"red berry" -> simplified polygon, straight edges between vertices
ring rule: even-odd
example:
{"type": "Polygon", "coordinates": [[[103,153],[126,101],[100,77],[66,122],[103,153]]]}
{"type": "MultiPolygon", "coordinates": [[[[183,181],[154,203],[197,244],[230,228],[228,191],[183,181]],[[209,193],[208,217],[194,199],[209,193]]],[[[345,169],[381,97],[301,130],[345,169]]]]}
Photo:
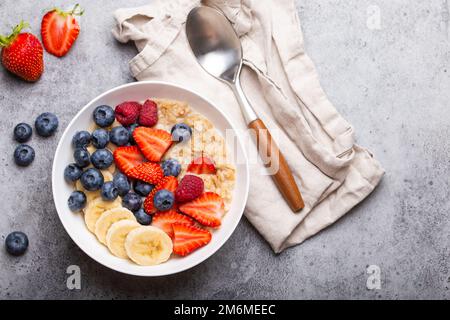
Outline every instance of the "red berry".
{"type": "Polygon", "coordinates": [[[203,192],[204,188],[204,183],[201,178],[194,175],[185,175],[179,184],[179,185],[175,192],[175,198],[177,202],[185,202],[193,200],[200,196],[203,192]]]}
{"type": "Polygon", "coordinates": [[[131,101],[127,101],[120,104],[116,106],[115,111],[116,118],[118,122],[125,126],[128,126],[132,124],[136,123],[137,119],[138,119],[141,107],[142,107],[140,103],[131,101]]]}
{"type": "Polygon", "coordinates": [[[202,156],[195,159],[190,163],[187,169],[187,172],[189,172],[197,174],[215,174],[216,172],[216,168],[213,161],[209,158],[207,157],[202,155],[202,156]]]}
{"type": "Polygon", "coordinates": [[[83,11],[77,3],[71,11],[64,12],[60,9],[56,8],[46,13],[43,18],[41,24],[41,34],[44,46],[47,51],[48,52],[58,57],[62,57],[68,52],[79,35],[80,27],[75,17],[83,15],[83,11]]]}
{"type": "Polygon", "coordinates": [[[161,229],[165,232],[173,239],[173,232],[172,225],[175,223],[190,225],[194,225],[196,223],[189,217],[179,213],[172,209],[164,212],[159,212],[154,215],[152,221],[152,225],[161,229]]]}
{"type": "Polygon", "coordinates": [[[144,162],[134,167],[127,172],[127,176],[131,177],[131,178],[143,181],[147,183],[154,184],[158,184],[163,177],[163,172],[159,164],[150,162],[144,162]]]}
{"type": "Polygon", "coordinates": [[[146,100],[141,109],[138,122],[141,126],[151,127],[155,125],[157,125],[156,124],[158,120],[158,114],[157,105],[154,101],[150,100],[146,100]]]}
{"type": "Polygon", "coordinates": [[[224,202],[222,198],[217,194],[213,192],[206,192],[193,201],[182,204],[179,208],[180,211],[184,213],[198,221],[202,225],[215,228],[221,226],[221,219],[224,213],[224,202]]]}
{"type": "Polygon", "coordinates": [[[178,255],[185,256],[200,248],[204,246],[210,242],[212,237],[211,233],[207,230],[203,229],[190,225],[177,223],[172,223],[172,229],[174,234],[173,239],[173,252],[178,255]]]}
{"type": "Polygon", "coordinates": [[[136,146],[124,146],[122,147],[118,147],[113,153],[116,166],[118,167],[120,171],[121,171],[127,175],[131,169],[146,161],[144,157],[136,146]]]}
{"type": "Polygon", "coordinates": [[[160,129],[156,129],[144,127],[137,127],[133,132],[133,137],[136,143],[139,147],[141,151],[148,160],[155,162],[159,162],[172,143],[171,134],[164,130],[160,129]]]}
{"type": "Polygon", "coordinates": [[[44,69],[43,52],[42,46],[38,39],[33,34],[27,33],[21,33],[22,29],[28,27],[27,23],[22,22],[14,28],[12,34],[8,36],[0,36],[0,47],[3,47],[1,54],[1,61],[4,67],[12,73],[29,82],[34,82],[38,80],[42,74],[44,69]]]}

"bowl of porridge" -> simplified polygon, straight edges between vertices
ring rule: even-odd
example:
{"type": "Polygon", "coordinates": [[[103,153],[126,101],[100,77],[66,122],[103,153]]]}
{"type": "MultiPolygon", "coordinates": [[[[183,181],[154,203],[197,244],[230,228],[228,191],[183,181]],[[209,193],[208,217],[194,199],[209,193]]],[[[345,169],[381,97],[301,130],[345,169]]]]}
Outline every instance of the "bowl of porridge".
{"type": "Polygon", "coordinates": [[[172,84],[152,81],[127,84],[108,91],[95,98],[79,111],[64,131],[55,153],[52,171],[52,187],[54,201],[60,220],[71,238],[85,253],[98,262],[116,271],[139,276],[158,276],[177,273],[197,265],[212,255],[224,244],[234,231],[242,216],[247,199],[249,186],[249,173],[247,160],[242,141],[232,123],[221,109],[220,102],[209,101],[191,90],[172,84]]]}

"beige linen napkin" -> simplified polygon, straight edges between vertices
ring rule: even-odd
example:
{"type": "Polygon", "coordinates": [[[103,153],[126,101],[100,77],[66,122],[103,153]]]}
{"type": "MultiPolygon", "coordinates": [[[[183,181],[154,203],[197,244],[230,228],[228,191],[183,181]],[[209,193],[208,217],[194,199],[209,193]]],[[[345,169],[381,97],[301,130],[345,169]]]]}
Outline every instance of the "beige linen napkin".
{"type": "MultiPolygon", "coordinates": [[[[286,248],[298,244],[333,223],[369,195],[379,182],[384,171],[368,150],[355,144],[353,128],[341,116],[327,98],[320,85],[314,65],[305,52],[296,8],[293,0],[209,0],[202,3],[222,10],[232,22],[242,41],[245,63],[241,80],[246,94],[262,119],[272,132],[278,132],[278,143],[288,162],[302,193],[306,207],[299,213],[293,214],[268,175],[260,175],[261,164],[251,166],[250,192],[245,214],[248,219],[269,243],[275,252],[280,252],[286,248]]],[[[234,120],[235,127],[246,128],[236,99],[228,86],[210,76],[199,66],[190,50],[185,33],[185,23],[188,12],[194,7],[200,5],[201,0],[181,0],[165,1],[153,0],[149,5],[137,8],[117,10],[114,14],[117,24],[113,32],[119,42],[134,41],[139,51],[138,55],[129,62],[131,71],[136,80],[161,80],[175,83],[199,92],[215,103],[234,120]]]]}

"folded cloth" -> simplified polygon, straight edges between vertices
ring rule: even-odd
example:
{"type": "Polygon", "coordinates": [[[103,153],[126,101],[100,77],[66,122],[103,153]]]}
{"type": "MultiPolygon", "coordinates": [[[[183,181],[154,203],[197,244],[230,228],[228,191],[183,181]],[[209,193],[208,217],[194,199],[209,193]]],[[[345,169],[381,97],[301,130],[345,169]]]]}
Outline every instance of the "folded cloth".
{"type": "Polygon", "coordinates": [[[185,25],[187,14],[193,8],[202,4],[214,7],[222,11],[232,23],[242,42],[244,57],[244,66],[241,77],[245,92],[260,117],[275,136],[280,148],[284,154],[304,198],[305,208],[298,213],[293,213],[283,199],[269,176],[260,174],[262,163],[250,167],[250,191],[245,215],[276,252],[300,243],[336,221],[371,193],[385,172],[368,150],[355,144],[353,128],[336,110],[327,98],[320,85],[315,67],[305,52],[302,34],[294,0],[179,0],[165,1],[154,0],[148,5],[136,8],[119,9],[114,14],[117,24],[112,32],[119,42],[134,41],[139,51],[138,55],[129,62],[132,75],[138,80],[162,80],[178,84],[199,92],[222,108],[230,117],[237,128],[247,128],[232,90],[227,85],[207,74],[195,60],[186,38],[185,25]]]}

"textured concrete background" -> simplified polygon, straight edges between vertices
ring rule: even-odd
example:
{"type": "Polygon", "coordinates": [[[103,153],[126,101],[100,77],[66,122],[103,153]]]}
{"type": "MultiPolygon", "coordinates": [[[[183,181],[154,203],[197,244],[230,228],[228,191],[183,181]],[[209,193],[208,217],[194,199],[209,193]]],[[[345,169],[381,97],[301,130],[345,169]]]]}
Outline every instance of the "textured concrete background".
{"type": "MultiPolygon", "coordinates": [[[[0,71],[0,127],[1,133],[0,166],[2,210],[0,222],[0,235],[3,240],[11,230],[22,230],[28,234],[31,242],[29,251],[24,257],[12,258],[0,249],[0,298],[304,298],[347,299],[450,298],[450,221],[449,217],[450,135],[450,89],[449,4],[443,0],[357,0],[339,1],[333,0],[297,1],[309,53],[317,65],[324,88],[335,105],[356,128],[359,143],[370,148],[388,171],[378,189],[363,203],[333,226],[303,244],[276,256],[244,218],[224,247],[206,262],[186,272],[162,278],[146,279],[123,275],[107,269],[87,257],[69,238],[58,219],[52,200],[50,178],[52,158],[58,139],[67,123],[85,103],[105,90],[134,80],[129,76],[127,62],[135,53],[134,46],[117,44],[110,32],[113,22],[111,13],[115,8],[145,4],[147,0],[79,1],[87,11],[82,20],[82,33],[71,53],[61,60],[46,54],[46,72],[37,84],[28,84],[0,71]],[[58,135],[48,140],[33,138],[32,143],[38,155],[31,168],[19,169],[13,164],[12,154],[15,147],[11,137],[13,126],[20,121],[32,121],[39,113],[49,110],[59,115],[61,126],[58,135]],[[73,264],[80,265],[82,274],[82,291],[71,291],[66,288],[66,268],[73,264]],[[382,289],[369,291],[366,286],[366,267],[373,264],[381,267],[382,289]],[[377,11],[381,20],[377,24],[377,11]]],[[[55,4],[52,0],[39,1],[38,6],[22,0],[5,0],[0,2],[0,28],[3,33],[22,18],[31,22],[34,32],[39,33],[40,11],[55,4]]]]}

